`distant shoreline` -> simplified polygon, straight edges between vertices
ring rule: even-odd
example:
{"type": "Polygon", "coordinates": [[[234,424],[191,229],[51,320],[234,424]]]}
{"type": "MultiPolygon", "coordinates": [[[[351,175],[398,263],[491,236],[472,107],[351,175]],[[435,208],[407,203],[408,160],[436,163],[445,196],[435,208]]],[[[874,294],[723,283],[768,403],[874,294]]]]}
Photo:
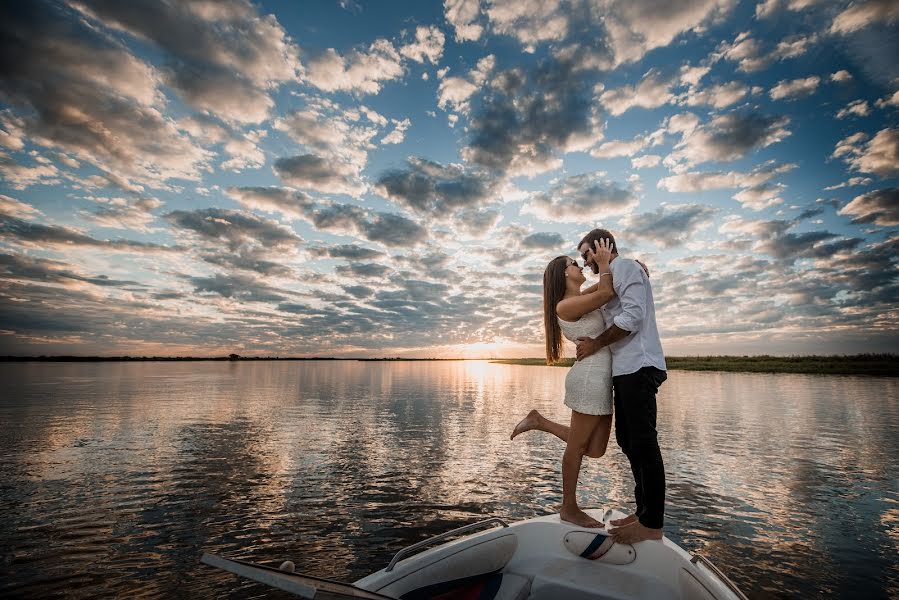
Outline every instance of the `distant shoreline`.
{"type": "Polygon", "coordinates": [[[261,356],[257,357],[245,356],[239,356],[232,358],[228,356],[220,357],[202,357],[178,356],[172,357],[154,356],[15,356],[0,356],[0,362],[152,362],[229,361],[372,361],[469,361],[497,360],[489,358],[398,358],[387,357],[381,358],[338,357],[295,357],[261,356]]]}
{"type": "MultiPolygon", "coordinates": [[[[864,375],[899,377],[899,354],[861,354],[836,356],[739,356],[665,357],[669,370],[781,373],[864,375]]],[[[0,356],[0,362],[161,362],[216,361],[238,362],[243,361],[347,361],[380,362],[461,361],[486,360],[498,364],[533,366],[546,366],[545,360],[540,358],[507,359],[425,358],[349,358],[327,357],[247,357],[232,355],[221,357],[184,357],[80,356],[0,356]]],[[[574,359],[566,359],[554,366],[571,367],[574,359]]]]}
{"type": "MultiPolygon", "coordinates": [[[[851,375],[865,375],[895,377],[899,376],[899,355],[891,354],[861,354],[859,355],[824,356],[738,356],[666,357],[666,364],[670,370],[777,373],[851,375]]],[[[497,363],[519,365],[547,365],[544,359],[513,359],[491,361],[497,363]]],[[[574,359],[566,359],[554,366],[572,366],[574,359]]]]}

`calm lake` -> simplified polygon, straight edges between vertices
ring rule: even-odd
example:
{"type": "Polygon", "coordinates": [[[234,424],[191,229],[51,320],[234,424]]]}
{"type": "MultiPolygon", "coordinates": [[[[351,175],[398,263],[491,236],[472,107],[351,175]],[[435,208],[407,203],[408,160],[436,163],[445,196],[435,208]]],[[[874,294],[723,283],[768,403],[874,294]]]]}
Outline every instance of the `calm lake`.
{"type": "MultiPolygon", "coordinates": [[[[547,434],[533,431],[509,442],[509,432],[531,407],[566,423],[570,413],[561,403],[567,369],[470,362],[318,362],[51,363],[0,364],[0,596],[29,598],[168,597],[282,597],[198,563],[202,550],[259,562],[295,561],[298,571],[350,581],[383,567],[401,547],[449,529],[493,515],[515,520],[556,512],[561,498],[560,461],[564,444],[547,434]]],[[[659,395],[659,431],[668,479],[666,535],[690,551],[705,553],[751,597],[899,598],[899,380],[841,376],[671,372],[659,395]]],[[[579,495],[583,505],[628,508],[633,484],[629,468],[613,438],[605,458],[585,460],[579,495]]]]}

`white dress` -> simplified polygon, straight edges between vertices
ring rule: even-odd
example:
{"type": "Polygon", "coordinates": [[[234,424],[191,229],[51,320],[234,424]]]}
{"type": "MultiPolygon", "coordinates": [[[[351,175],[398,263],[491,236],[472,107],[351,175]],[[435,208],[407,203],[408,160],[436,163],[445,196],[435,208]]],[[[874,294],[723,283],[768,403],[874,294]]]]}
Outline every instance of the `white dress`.
{"type": "MultiPolygon", "coordinates": [[[[564,404],[573,410],[582,413],[594,415],[605,415],[612,414],[612,356],[609,347],[605,348],[573,364],[566,378],[566,390],[564,404]]],[[[606,330],[605,320],[600,309],[586,314],[577,321],[559,320],[562,333],[569,340],[576,343],[578,337],[596,337],[606,330]]]]}

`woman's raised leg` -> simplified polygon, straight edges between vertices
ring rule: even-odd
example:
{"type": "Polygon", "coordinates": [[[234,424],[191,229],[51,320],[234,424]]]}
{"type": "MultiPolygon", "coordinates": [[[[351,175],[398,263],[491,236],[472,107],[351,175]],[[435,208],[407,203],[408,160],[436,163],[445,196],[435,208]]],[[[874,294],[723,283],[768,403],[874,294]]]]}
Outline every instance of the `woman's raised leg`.
{"type": "Polygon", "coordinates": [[[528,415],[518,423],[511,434],[510,439],[514,440],[516,436],[527,431],[536,430],[543,431],[554,435],[563,441],[567,442],[569,430],[568,426],[552,421],[544,417],[535,409],[530,411],[528,415]]]}
{"type": "Polygon", "coordinates": [[[610,437],[612,426],[612,415],[600,415],[599,420],[590,437],[586,453],[586,456],[593,458],[600,458],[605,454],[610,437]]]}
{"type": "MultiPolygon", "coordinates": [[[[516,425],[510,437],[513,440],[522,433],[533,430],[543,431],[554,435],[564,442],[568,441],[570,427],[550,420],[542,416],[538,411],[534,409],[516,425]]],[[[612,415],[602,415],[590,437],[587,449],[586,456],[593,458],[600,458],[605,454],[610,437],[612,425],[612,415]]]]}

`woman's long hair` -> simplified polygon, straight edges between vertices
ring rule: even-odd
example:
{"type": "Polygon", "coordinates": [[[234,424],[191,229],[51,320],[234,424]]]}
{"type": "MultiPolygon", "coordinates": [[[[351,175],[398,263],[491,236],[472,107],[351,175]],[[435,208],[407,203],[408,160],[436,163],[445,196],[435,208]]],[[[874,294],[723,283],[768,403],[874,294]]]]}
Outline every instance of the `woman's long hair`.
{"type": "Polygon", "coordinates": [[[568,265],[569,258],[565,256],[559,256],[552,260],[545,269],[543,279],[544,320],[546,357],[547,364],[552,365],[560,360],[562,349],[562,335],[556,312],[556,306],[563,298],[566,290],[565,279],[565,271],[568,265]]]}

